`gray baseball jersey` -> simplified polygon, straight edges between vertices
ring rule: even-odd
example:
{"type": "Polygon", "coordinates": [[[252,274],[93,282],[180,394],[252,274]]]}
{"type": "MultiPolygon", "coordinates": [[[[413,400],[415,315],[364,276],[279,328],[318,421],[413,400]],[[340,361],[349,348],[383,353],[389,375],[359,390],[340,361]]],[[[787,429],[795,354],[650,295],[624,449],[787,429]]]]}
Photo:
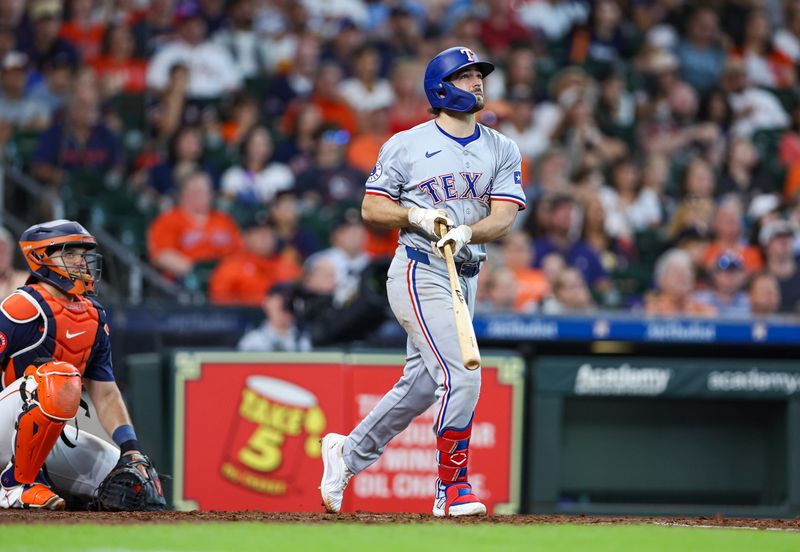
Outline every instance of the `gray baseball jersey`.
{"type": "MultiPolygon", "coordinates": [[[[477,125],[477,138],[462,146],[469,139],[457,139],[447,135],[433,120],[392,136],[382,147],[378,160],[367,182],[366,193],[386,196],[405,207],[436,208],[444,209],[457,226],[463,224],[470,225],[489,215],[490,201],[509,201],[525,208],[525,196],[521,187],[521,159],[519,150],[515,143],[501,134],[485,126],[477,125]]],[[[430,252],[430,238],[417,229],[405,229],[400,232],[399,244],[430,252]]],[[[486,256],[484,244],[465,246],[455,260],[472,262],[484,260],[486,256]]]]}
{"type": "MultiPolygon", "coordinates": [[[[353,473],[358,473],[376,461],[389,441],[404,429],[416,417],[438,401],[434,430],[440,439],[450,430],[468,447],[472,418],[480,390],[480,369],[471,371],[464,368],[457,338],[446,262],[432,254],[431,241],[435,238],[413,229],[405,229],[400,232],[399,245],[388,273],[387,290],[390,305],[398,321],[408,334],[406,364],[403,376],[347,438],[343,450],[345,463],[353,473]]],[[[492,201],[509,201],[524,209],[525,197],[521,187],[520,153],[515,143],[493,130],[478,124],[473,137],[458,140],[442,131],[433,120],[395,135],[384,144],[375,167],[366,184],[366,193],[385,196],[405,207],[443,208],[457,225],[472,224],[489,215],[492,201]]],[[[479,244],[465,246],[456,257],[462,291],[472,313],[474,309],[478,267],[486,257],[485,246],[479,244]]],[[[441,497],[441,481],[437,480],[437,496],[441,497]]],[[[457,476],[466,478],[466,465],[457,476]]]]}

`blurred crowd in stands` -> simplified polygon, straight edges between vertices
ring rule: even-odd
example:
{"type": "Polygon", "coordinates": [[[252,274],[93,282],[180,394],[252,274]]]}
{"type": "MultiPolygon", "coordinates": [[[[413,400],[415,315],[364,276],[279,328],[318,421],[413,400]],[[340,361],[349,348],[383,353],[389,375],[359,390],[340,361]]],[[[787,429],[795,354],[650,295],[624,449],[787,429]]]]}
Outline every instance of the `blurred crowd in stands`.
{"type": "MultiPolygon", "coordinates": [[[[68,216],[105,229],[175,283],[206,295],[211,304],[261,305],[273,320],[281,309],[327,325],[383,308],[380,273],[396,244],[396,234],[365,227],[358,218],[364,184],[383,142],[392,134],[430,119],[421,81],[427,61],[444,48],[464,43],[499,67],[485,83],[487,103],[478,120],[515,140],[523,154],[523,182],[528,204],[511,235],[493,247],[480,276],[478,311],[576,313],[615,308],[641,314],[742,317],[800,313],[800,82],[800,0],[385,0],[9,0],[0,2],[0,142],[4,163],[22,169],[64,200],[68,216]]],[[[29,222],[47,216],[47,205],[22,205],[6,198],[29,222]]]]}

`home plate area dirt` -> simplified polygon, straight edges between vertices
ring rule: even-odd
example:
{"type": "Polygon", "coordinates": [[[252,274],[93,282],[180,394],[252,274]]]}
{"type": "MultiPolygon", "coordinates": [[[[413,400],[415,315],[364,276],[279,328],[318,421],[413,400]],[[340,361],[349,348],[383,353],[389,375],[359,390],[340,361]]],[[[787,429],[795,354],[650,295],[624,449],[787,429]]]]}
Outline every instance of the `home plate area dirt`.
{"type": "Polygon", "coordinates": [[[527,515],[497,516],[439,519],[430,515],[416,514],[387,514],[360,512],[348,514],[298,513],[278,513],[254,511],[202,511],[180,512],[175,511],[153,512],[59,512],[28,510],[0,510],[0,524],[73,524],[78,523],[111,524],[241,522],[286,523],[320,523],[403,524],[430,522],[456,524],[508,524],[515,525],[538,524],[644,524],[707,527],[718,527],[800,531],[800,518],[788,519],[728,518],[722,516],[704,517],[642,517],[527,515]]]}

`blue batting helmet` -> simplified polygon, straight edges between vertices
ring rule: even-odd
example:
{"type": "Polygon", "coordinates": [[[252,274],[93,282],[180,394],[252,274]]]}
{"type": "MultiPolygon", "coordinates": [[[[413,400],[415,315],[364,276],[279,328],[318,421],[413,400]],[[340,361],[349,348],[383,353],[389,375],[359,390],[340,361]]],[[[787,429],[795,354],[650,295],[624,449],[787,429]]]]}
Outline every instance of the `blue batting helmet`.
{"type": "Polygon", "coordinates": [[[95,238],[78,222],[60,219],[32,226],[22,233],[19,244],[28,266],[31,277],[48,283],[68,294],[78,295],[85,294],[94,295],[96,282],[100,280],[102,256],[96,252],[97,243],[95,238]],[[80,255],[80,260],[75,257],[68,259],[65,254],[69,248],[80,248],[84,250],[80,255]],[[54,255],[60,251],[60,255],[54,255]]]}
{"type": "Polygon", "coordinates": [[[458,88],[447,80],[457,72],[465,68],[475,66],[481,73],[484,78],[493,71],[495,67],[492,63],[480,60],[476,54],[470,48],[457,46],[443,51],[434,57],[429,63],[426,69],[424,81],[424,88],[431,107],[461,112],[470,112],[475,106],[477,101],[474,95],[458,88]]]}

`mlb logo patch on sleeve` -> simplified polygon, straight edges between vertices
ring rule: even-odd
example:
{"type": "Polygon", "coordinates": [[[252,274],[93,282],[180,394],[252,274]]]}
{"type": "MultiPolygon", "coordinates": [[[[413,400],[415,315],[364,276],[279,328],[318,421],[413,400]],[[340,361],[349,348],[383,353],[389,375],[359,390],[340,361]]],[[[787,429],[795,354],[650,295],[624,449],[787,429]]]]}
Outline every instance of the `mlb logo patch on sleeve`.
{"type": "Polygon", "coordinates": [[[514,171],[514,180],[515,184],[521,184],[521,171],[514,171]]]}

